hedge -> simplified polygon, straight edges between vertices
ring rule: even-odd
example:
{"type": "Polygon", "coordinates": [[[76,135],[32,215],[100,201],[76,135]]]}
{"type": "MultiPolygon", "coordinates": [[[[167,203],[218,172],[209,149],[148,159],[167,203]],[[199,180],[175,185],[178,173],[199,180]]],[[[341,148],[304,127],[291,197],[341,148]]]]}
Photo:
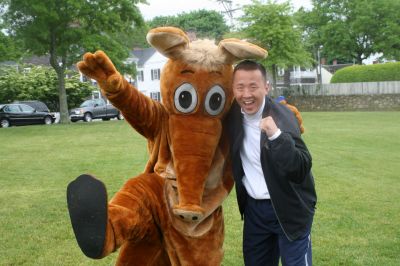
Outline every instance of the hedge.
{"type": "Polygon", "coordinates": [[[356,65],[343,68],[337,71],[333,76],[330,83],[341,83],[364,82],[368,82],[391,81],[396,81],[400,80],[400,62],[379,64],[367,65],[356,65]]]}
{"type": "MultiPolygon", "coordinates": [[[[20,66],[18,69],[13,67],[4,67],[0,68],[0,104],[5,103],[10,103],[14,101],[31,100],[39,100],[45,103],[51,111],[59,111],[59,99],[58,84],[56,72],[52,68],[41,66],[20,66]],[[24,70],[31,69],[28,71],[24,70]]],[[[69,77],[65,79],[65,87],[68,100],[68,108],[78,107],[96,88],[92,85],[86,82],[80,82],[79,73],[66,70],[69,77]]]]}

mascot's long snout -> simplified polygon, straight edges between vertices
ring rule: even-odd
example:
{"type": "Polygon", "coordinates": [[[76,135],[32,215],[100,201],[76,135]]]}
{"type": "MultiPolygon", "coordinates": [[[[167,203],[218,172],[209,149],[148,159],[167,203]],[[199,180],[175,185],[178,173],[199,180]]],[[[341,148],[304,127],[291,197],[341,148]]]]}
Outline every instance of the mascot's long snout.
{"type": "Polygon", "coordinates": [[[169,127],[172,145],[172,152],[177,179],[179,200],[179,204],[173,207],[173,213],[185,221],[197,221],[203,218],[204,214],[204,210],[201,206],[206,179],[208,175],[220,137],[222,128],[220,120],[216,118],[183,116],[170,115],[169,127]]]}

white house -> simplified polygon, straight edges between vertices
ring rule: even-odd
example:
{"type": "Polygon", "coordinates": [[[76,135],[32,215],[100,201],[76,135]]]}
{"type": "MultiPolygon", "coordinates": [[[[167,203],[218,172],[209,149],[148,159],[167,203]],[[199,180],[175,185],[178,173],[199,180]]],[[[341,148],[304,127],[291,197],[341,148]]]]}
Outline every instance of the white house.
{"type": "Polygon", "coordinates": [[[164,65],[169,60],[153,48],[145,48],[143,49],[137,49],[133,50],[132,55],[137,67],[137,75],[134,82],[139,91],[152,98],[152,99],[160,101],[161,100],[160,89],[160,74],[164,65]]]}
{"type": "MultiPolygon", "coordinates": [[[[135,86],[139,91],[153,99],[161,102],[160,87],[160,77],[161,71],[168,59],[161,54],[153,48],[144,48],[142,49],[134,49],[129,57],[125,61],[126,64],[136,64],[137,76],[133,77],[129,75],[124,75],[127,81],[135,86]]],[[[103,97],[99,90],[93,92],[91,98],[93,99],[103,97]]],[[[81,81],[86,81],[87,79],[81,72],[81,81]]],[[[96,80],[91,80],[94,85],[96,85],[96,80]]]]}

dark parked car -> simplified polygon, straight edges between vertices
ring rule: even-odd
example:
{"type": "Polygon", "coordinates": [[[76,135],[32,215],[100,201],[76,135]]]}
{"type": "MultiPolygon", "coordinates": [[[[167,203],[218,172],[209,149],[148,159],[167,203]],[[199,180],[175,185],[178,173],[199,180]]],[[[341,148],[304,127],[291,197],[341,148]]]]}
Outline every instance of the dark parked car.
{"type": "Polygon", "coordinates": [[[46,112],[42,112],[38,111],[30,106],[25,104],[15,103],[10,104],[0,104],[0,126],[5,127],[21,125],[42,124],[46,124],[48,125],[54,123],[55,119],[54,114],[46,112]]]}
{"type": "Polygon", "coordinates": [[[104,120],[108,120],[112,118],[123,119],[122,113],[112,105],[107,103],[102,99],[95,99],[91,100],[87,100],[82,103],[79,108],[77,108],[70,110],[70,118],[73,123],[77,121],[82,120],[86,122],[90,122],[94,119],[100,118],[104,120]]]}
{"type": "Polygon", "coordinates": [[[22,101],[16,101],[13,103],[19,103],[28,105],[35,109],[37,111],[41,112],[45,112],[50,113],[50,111],[46,104],[40,101],[36,100],[26,100],[22,101]]]}

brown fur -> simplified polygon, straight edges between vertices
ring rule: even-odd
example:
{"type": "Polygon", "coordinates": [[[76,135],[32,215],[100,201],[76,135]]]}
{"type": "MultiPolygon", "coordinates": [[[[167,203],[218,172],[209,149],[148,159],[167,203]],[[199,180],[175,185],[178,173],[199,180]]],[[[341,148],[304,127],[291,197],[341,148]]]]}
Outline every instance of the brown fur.
{"type": "MultiPolygon", "coordinates": [[[[149,158],[143,174],[131,179],[114,195],[108,206],[108,223],[103,252],[103,257],[120,248],[117,265],[220,265],[223,255],[224,224],[221,204],[233,187],[233,181],[230,170],[226,139],[223,135],[221,119],[229,109],[233,96],[230,87],[232,72],[231,58],[238,58],[226,50],[206,42],[189,45],[187,36],[178,29],[168,27],[153,29],[148,37],[149,42],[170,58],[161,75],[161,91],[163,103],[156,102],[145,96],[127,82],[116,70],[112,63],[102,51],[86,54],[83,61],[78,64],[79,69],[86,75],[97,80],[101,88],[113,104],[121,110],[127,122],[148,140],[149,158]],[[174,106],[174,90],[184,83],[189,83],[196,89],[198,101],[194,110],[187,114],[180,113],[174,106]],[[207,93],[213,85],[220,85],[226,94],[226,101],[222,112],[214,116],[207,113],[204,106],[207,93]],[[207,44],[212,52],[207,49],[207,44]]],[[[258,47],[250,47],[248,53],[252,54],[253,49],[263,51],[258,47]]]]}
{"type": "Polygon", "coordinates": [[[288,104],[286,100],[281,100],[280,103],[288,107],[294,114],[298,122],[301,134],[302,132],[302,135],[305,131],[303,124],[303,120],[301,115],[297,108],[294,106],[290,104],[288,104]]]}

